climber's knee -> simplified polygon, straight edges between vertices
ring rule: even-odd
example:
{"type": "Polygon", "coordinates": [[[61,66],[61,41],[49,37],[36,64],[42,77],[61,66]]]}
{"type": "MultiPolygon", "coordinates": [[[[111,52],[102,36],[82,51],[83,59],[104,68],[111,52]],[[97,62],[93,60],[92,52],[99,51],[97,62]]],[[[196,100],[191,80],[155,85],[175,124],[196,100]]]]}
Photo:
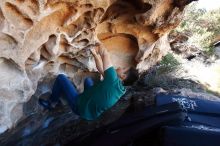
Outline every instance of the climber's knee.
{"type": "Polygon", "coordinates": [[[67,76],[63,74],[59,74],[57,77],[57,80],[63,80],[67,78],[67,76]]]}
{"type": "Polygon", "coordinates": [[[88,77],[86,79],[85,77],[84,84],[84,89],[86,89],[94,85],[94,83],[92,79],[93,78],[88,77]]]}

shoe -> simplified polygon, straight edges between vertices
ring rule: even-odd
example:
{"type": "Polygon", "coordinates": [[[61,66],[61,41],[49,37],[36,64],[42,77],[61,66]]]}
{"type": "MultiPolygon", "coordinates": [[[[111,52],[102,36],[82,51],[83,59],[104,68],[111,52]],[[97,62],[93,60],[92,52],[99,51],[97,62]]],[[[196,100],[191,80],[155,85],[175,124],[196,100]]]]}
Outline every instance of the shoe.
{"type": "Polygon", "coordinates": [[[60,99],[56,102],[50,102],[51,108],[54,109],[57,107],[61,107],[62,105],[62,103],[60,99]]]}
{"type": "Polygon", "coordinates": [[[51,110],[52,108],[51,103],[47,100],[39,98],[38,102],[40,106],[41,105],[42,106],[46,109],[51,110]]]}
{"type": "Polygon", "coordinates": [[[59,107],[63,105],[60,99],[59,99],[57,103],[56,102],[56,107],[59,107]]]}

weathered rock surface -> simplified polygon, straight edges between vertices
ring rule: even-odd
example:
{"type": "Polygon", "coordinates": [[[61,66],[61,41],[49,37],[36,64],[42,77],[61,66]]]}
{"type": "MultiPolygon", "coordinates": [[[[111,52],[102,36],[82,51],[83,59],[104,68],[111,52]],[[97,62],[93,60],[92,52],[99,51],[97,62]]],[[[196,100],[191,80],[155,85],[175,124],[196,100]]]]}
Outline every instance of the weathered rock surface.
{"type": "Polygon", "coordinates": [[[141,86],[134,86],[127,88],[128,92],[119,100],[119,102],[95,121],[86,121],[81,119],[71,111],[70,107],[62,107],[58,108],[54,111],[50,112],[36,112],[28,117],[17,125],[15,128],[8,131],[0,136],[0,145],[11,146],[11,145],[15,146],[26,145],[30,146],[49,145],[70,145],[72,141],[79,140],[79,139],[83,140],[83,138],[91,133],[92,131],[109,124],[118,119],[122,116],[134,112],[142,111],[146,106],[153,105],[155,100],[155,95],[163,93],[164,94],[170,94],[183,96],[191,98],[196,98],[207,99],[215,101],[220,101],[220,98],[217,96],[203,92],[196,92],[189,89],[172,89],[172,91],[165,90],[161,88],[155,88],[151,90],[145,87],[141,86]]]}
{"type": "Polygon", "coordinates": [[[133,66],[142,71],[147,69],[158,61],[166,52],[169,48],[167,40],[167,33],[178,25],[181,19],[184,6],[192,1],[192,0],[110,0],[46,0],[1,0],[0,3],[0,133],[13,126],[23,115],[23,104],[29,100],[34,93],[37,96],[45,92],[50,91],[50,86],[55,76],[60,73],[64,73],[68,75],[80,91],[82,91],[82,82],[85,76],[89,75],[94,76],[96,71],[94,61],[89,51],[91,45],[102,42],[112,55],[112,59],[115,67],[129,67],[133,66]],[[42,82],[42,87],[37,85],[42,82]]]}
{"type": "Polygon", "coordinates": [[[87,134],[93,130],[104,126],[116,120],[122,116],[126,112],[133,112],[138,111],[142,109],[147,105],[152,105],[154,101],[153,100],[153,91],[148,91],[144,88],[136,87],[130,88],[129,86],[127,89],[128,91],[126,95],[124,95],[114,107],[106,112],[100,117],[94,121],[86,121],[79,118],[79,116],[75,115],[68,106],[65,107],[63,106],[54,110],[50,112],[44,111],[46,112],[36,112],[30,115],[24,120],[17,125],[14,129],[11,129],[0,136],[0,145],[10,146],[11,145],[15,146],[18,145],[29,145],[33,146],[46,145],[64,145],[68,143],[72,140],[82,135],[87,134]]]}

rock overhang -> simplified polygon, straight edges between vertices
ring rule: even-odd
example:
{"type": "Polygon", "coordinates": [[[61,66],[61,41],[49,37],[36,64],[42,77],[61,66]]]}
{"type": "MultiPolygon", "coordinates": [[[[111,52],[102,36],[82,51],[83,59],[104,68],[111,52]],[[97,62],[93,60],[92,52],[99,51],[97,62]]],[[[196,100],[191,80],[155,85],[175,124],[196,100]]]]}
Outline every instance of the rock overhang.
{"type": "Polygon", "coordinates": [[[47,80],[52,80],[58,73],[66,73],[76,85],[78,89],[82,91],[83,79],[87,76],[96,76],[96,70],[94,61],[89,51],[92,45],[98,43],[102,43],[110,52],[115,67],[136,67],[140,72],[148,69],[162,58],[170,48],[167,39],[167,33],[178,25],[182,17],[183,10],[184,6],[193,0],[182,0],[181,2],[174,0],[107,0],[103,1],[95,0],[32,0],[0,0],[0,58],[1,56],[0,66],[3,66],[0,71],[0,85],[0,101],[3,105],[4,114],[0,117],[0,126],[12,127],[22,116],[22,104],[28,101],[37,89],[38,83],[47,80]],[[17,114],[15,109],[19,109],[17,114]],[[6,91],[10,93],[6,95],[6,91]]]}

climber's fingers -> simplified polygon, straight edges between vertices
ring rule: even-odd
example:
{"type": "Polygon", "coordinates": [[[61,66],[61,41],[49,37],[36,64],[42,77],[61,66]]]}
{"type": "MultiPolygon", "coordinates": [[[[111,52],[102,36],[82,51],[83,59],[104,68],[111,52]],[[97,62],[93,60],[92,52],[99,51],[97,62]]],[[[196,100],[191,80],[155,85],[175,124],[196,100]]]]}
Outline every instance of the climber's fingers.
{"type": "Polygon", "coordinates": [[[97,55],[96,49],[95,48],[91,48],[90,51],[92,54],[93,55],[97,55]]]}
{"type": "Polygon", "coordinates": [[[97,55],[99,53],[98,49],[99,51],[99,46],[101,45],[98,44],[94,44],[96,45],[91,45],[90,48],[90,50],[93,55],[97,55]]]}
{"type": "Polygon", "coordinates": [[[104,56],[104,55],[108,54],[108,50],[103,46],[105,45],[100,44],[100,45],[97,49],[98,53],[100,56],[104,56]]]}
{"type": "Polygon", "coordinates": [[[107,58],[104,56],[108,56],[108,52],[106,48],[104,46],[100,44],[96,44],[93,46],[92,47],[90,50],[94,57],[99,56],[100,55],[102,59],[102,61],[107,60],[103,58],[107,58]]]}

